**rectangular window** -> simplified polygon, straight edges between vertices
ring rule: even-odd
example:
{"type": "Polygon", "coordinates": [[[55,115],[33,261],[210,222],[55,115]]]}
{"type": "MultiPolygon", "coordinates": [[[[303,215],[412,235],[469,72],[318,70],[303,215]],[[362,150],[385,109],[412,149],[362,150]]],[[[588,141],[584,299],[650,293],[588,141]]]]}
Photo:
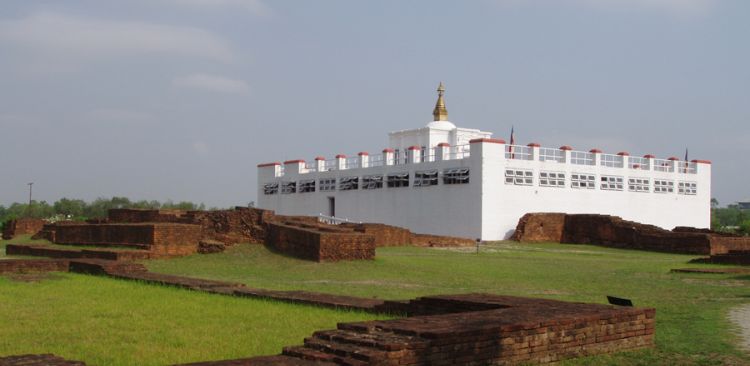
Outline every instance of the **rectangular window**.
{"type": "Polygon", "coordinates": [[[453,168],[451,169],[447,169],[443,171],[443,180],[444,184],[469,184],[469,168],[453,168]]]}
{"type": "Polygon", "coordinates": [[[391,188],[398,187],[409,187],[409,172],[404,172],[402,173],[396,173],[388,174],[387,179],[387,187],[391,188]]]}
{"type": "Polygon", "coordinates": [[[634,192],[650,192],[650,180],[647,178],[629,178],[628,183],[629,191],[634,192]]]}
{"type": "Polygon", "coordinates": [[[603,190],[608,190],[623,191],[624,187],[623,178],[622,176],[601,176],[601,184],[600,188],[603,190]]]}
{"type": "Polygon", "coordinates": [[[565,173],[559,172],[541,171],[539,174],[539,185],[547,187],[557,187],[561,188],[565,187],[565,173]]]}
{"type": "Polygon", "coordinates": [[[524,185],[533,185],[533,173],[531,170],[521,169],[516,169],[513,168],[505,170],[505,184],[524,185]]]}
{"type": "Polygon", "coordinates": [[[659,180],[655,179],[654,182],[654,192],[657,193],[673,193],[674,191],[674,182],[670,180],[659,180]]]}
{"type": "Polygon", "coordinates": [[[697,193],[697,183],[695,182],[684,182],[682,181],[678,183],[678,192],[679,194],[688,195],[696,195],[697,193]]]}
{"type": "Polygon", "coordinates": [[[319,182],[319,190],[322,191],[335,191],[336,189],[336,179],[334,178],[328,178],[326,179],[320,179],[319,182]]]}
{"type": "Polygon", "coordinates": [[[316,181],[314,179],[312,180],[305,180],[299,181],[299,193],[315,192],[316,185],[316,181]]]}
{"type": "Polygon", "coordinates": [[[273,182],[275,183],[268,183],[264,185],[264,194],[268,195],[277,194],[278,192],[279,187],[279,183],[277,182],[273,182]]]}
{"type": "Polygon", "coordinates": [[[372,175],[370,176],[363,176],[362,181],[362,189],[375,189],[382,188],[383,186],[383,176],[381,175],[372,175]]]}
{"type": "Polygon", "coordinates": [[[415,172],[414,185],[416,187],[420,187],[433,186],[438,185],[438,170],[431,170],[429,171],[425,171],[415,172]]]}
{"type": "Polygon", "coordinates": [[[281,192],[282,194],[286,194],[295,193],[296,191],[296,182],[282,182],[281,185],[281,192]]]}
{"type": "Polygon", "coordinates": [[[359,177],[342,177],[339,181],[339,190],[343,191],[348,190],[357,190],[359,187],[359,177]]]}
{"type": "Polygon", "coordinates": [[[595,177],[594,175],[578,173],[571,173],[571,187],[579,189],[595,189],[595,177]]]}

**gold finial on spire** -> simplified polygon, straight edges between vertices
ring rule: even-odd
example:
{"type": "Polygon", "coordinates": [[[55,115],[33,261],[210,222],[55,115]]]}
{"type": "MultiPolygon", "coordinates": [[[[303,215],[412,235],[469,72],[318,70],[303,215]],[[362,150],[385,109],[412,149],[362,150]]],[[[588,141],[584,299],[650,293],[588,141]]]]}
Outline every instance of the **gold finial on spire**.
{"type": "Polygon", "coordinates": [[[434,121],[448,121],[448,114],[443,97],[445,91],[445,87],[441,81],[437,89],[438,95],[438,99],[434,108],[433,113],[434,121]]]}

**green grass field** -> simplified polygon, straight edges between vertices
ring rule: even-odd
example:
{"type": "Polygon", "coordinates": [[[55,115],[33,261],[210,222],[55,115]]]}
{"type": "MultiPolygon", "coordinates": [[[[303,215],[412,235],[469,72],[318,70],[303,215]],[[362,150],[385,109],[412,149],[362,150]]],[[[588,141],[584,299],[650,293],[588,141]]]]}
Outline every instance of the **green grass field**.
{"type": "Polygon", "coordinates": [[[254,356],[280,353],[283,346],[298,344],[315,330],[335,328],[336,323],[378,318],[374,315],[360,312],[341,311],[277,302],[200,293],[168,287],[77,274],[59,273],[38,282],[19,282],[0,276],[0,355],[32,353],[52,353],[71,359],[82,360],[91,365],[157,365],[254,356]]]}
{"type": "Polygon", "coordinates": [[[407,299],[422,295],[479,292],[550,298],[563,300],[605,303],[608,294],[632,299],[637,306],[655,307],[657,311],[656,349],[571,361],[570,364],[672,365],[676,364],[701,365],[750,364],[750,359],[739,351],[726,314],[731,307],[750,302],[750,276],[671,274],[669,269],[684,267],[712,267],[687,263],[693,256],[612,249],[581,245],[496,243],[484,246],[478,255],[473,248],[464,250],[405,247],[379,248],[376,260],[364,262],[314,263],[277,255],[258,245],[239,245],[223,253],[147,262],[151,271],[241,282],[253,287],[272,289],[296,289],[390,299],[407,299]]]}
{"type": "MultiPolygon", "coordinates": [[[[480,292],[601,303],[606,303],[605,294],[631,298],[637,306],[655,307],[657,311],[656,349],[571,360],[564,364],[577,365],[749,365],[750,358],[736,347],[737,338],[725,316],[731,307],[750,303],[750,276],[724,275],[674,274],[668,271],[673,268],[718,266],[689,264],[693,256],[622,250],[580,245],[494,243],[484,246],[478,255],[471,249],[441,249],[406,247],[379,248],[375,261],[316,263],[277,255],[258,245],[238,245],[223,253],[145,262],[152,271],[194,277],[242,282],[252,287],[285,290],[303,290],[389,299],[409,299],[420,295],[480,292]]],[[[336,322],[368,318],[366,314],[332,312],[320,309],[195,293],[149,285],[69,274],[63,274],[60,280],[23,283],[0,279],[0,324],[11,324],[0,331],[0,354],[27,352],[53,352],[90,361],[94,364],[129,363],[164,364],[170,362],[278,353],[283,345],[298,344],[315,329],[332,328],[336,322]],[[257,308],[272,312],[290,308],[297,308],[289,314],[305,314],[303,331],[284,323],[267,324],[257,308]],[[82,347],[80,338],[71,344],[65,340],[79,324],[87,325],[102,341],[95,347],[82,347]],[[108,308],[117,309],[122,315],[89,317],[92,306],[105,314],[108,308]],[[59,327],[51,320],[61,317],[73,328],[59,327]],[[40,319],[35,329],[27,329],[33,322],[28,317],[40,319]],[[269,332],[242,331],[263,328],[276,329],[269,332]],[[185,297],[200,304],[185,303],[185,297]],[[145,314],[158,314],[157,318],[148,318],[145,314]],[[238,329],[239,318],[246,327],[238,329]]]]}

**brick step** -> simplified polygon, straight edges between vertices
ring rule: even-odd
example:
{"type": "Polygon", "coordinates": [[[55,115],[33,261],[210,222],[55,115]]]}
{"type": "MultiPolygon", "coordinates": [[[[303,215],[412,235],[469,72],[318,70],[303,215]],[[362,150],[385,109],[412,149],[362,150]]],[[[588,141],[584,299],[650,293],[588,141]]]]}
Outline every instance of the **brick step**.
{"type": "MultiPolygon", "coordinates": [[[[304,340],[304,346],[318,351],[334,355],[344,359],[351,359],[369,364],[388,359],[388,351],[384,351],[372,348],[360,346],[355,344],[343,343],[311,337],[304,340]]],[[[335,359],[334,361],[338,363],[335,359]]]]}
{"type": "Polygon", "coordinates": [[[329,330],[314,332],[313,337],[321,340],[361,346],[389,352],[423,347],[427,342],[417,337],[402,335],[398,335],[391,332],[372,330],[365,333],[361,332],[342,330],[338,329],[336,330],[329,330]]]}
{"type": "Polygon", "coordinates": [[[371,364],[367,362],[320,351],[315,349],[304,346],[294,346],[290,347],[285,347],[283,350],[282,355],[298,358],[303,360],[328,363],[332,363],[337,365],[352,366],[366,366],[371,364]]]}
{"type": "Polygon", "coordinates": [[[262,366],[336,366],[336,363],[307,360],[291,356],[279,355],[274,356],[264,356],[240,359],[213,361],[201,362],[176,365],[174,366],[239,366],[243,365],[262,366]]]}
{"type": "Polygon", "coordinates": [[[67,360],[52,354],[28,354],[24,355],[20,355],[0,357],[0,365],[7,366],[85,366],[85,363],[79,361],[67,360]]]}
{"type": "Polygon", "coordinates": [[[146,267],[139,263],[113,261],[97,259],[72,259],[69,263],[69,271],[71,272],[91,274],[108,274],[128,273],[147,272],[146,267]]]}
{"type": "Polygon", "coordinates": [[[151,248],[151,244],[122,243],[54,243],[57,245],[62,245],[81,246],[90,247],[113,248],[119,248],[130,249],[139,250],[137,249],[144,250],[148,250],[151,248]]]}
{"type": "Polygon", "coordinates": [[[131,250],[121,251],[101,249],[75,249],[59,248],[41,245],[28,245],[8,244],[6,247],[6,255],[17,255],[56,258],[76,259],[85,258],[111,260],[133,260],[148,259],[150,255],[149,251],[139,250],[131,250]]]}

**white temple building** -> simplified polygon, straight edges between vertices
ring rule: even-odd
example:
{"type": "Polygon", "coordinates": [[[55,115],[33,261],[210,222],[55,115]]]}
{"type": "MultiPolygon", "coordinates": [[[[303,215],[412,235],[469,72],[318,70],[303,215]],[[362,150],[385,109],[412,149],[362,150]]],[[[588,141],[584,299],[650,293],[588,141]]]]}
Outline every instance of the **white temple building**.
{"type": "Polygon", "coordinates": [[[373,222],[405,227],[417,233],[495,240],[507,239],[513,232],[520,217],[529,212],[595,213],[621,216],[626,219],[671,229],[676,226],[710,227],[711,162],[703,160],[683,161],[675,157],[660,159],[651,155],[633,156],[626,152],[610,154],[597,149],[577,151],[568,146],[549,148],[533,143],[524,146],[507,144],[504,140],[491,138],[492,133],[473,129],[457,127],[449,121],[441,82],[432,121],[422,128],[390,132],[388,148],[377,154],[361,152],[353,156],[338,155],[333,159],[318,157],[309,163],[303,160],[258,164],[258,207],[273,210],[282,215],[311,215],[334,221],[373,222]]]}

